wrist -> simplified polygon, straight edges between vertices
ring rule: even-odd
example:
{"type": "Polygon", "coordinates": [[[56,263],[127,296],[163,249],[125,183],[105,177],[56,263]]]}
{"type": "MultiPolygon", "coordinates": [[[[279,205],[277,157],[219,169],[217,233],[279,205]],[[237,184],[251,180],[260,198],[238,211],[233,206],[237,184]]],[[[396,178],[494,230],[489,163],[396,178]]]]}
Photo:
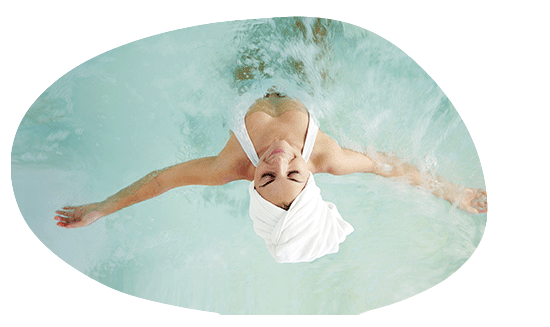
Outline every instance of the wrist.
{"type": "Polygon", "coordinates": [[[101,217],[103,217],[112,213],[116,211],[118,211],[114,209],[114,205],[113,201],[109,201],[109,199],[104,200],[95,204],[95,208],[93,210],[98,213],[101,217]]]}
{"type": "Polygon", "coordinates": [[[456,200],[457,196],[459,196],[459,188],[455,185],[451,183],[445,181],[441,181],[439,178],[435,178],[427,183],[428,189],[430,189],[433,194],[446,200],[452,203],[456,200]]]}

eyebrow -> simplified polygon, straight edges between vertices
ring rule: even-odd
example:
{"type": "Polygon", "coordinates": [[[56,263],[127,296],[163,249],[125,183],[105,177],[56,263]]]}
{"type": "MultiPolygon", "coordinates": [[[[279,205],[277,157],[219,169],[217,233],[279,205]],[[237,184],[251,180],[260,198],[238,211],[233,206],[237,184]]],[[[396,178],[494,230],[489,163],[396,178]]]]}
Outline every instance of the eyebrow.
{"type": "MultiPolygon", "coordinates": [[[[259,186],[260,187],[264,187],[275,181],[276,178],[274,173],[269,172],[262,174],[262,175],[260,179],[263,179],[264,177],[271,176],[274,178],[270,180],[263,185],[259,186]]],[[[302,182],[292,178],[287,178],[290,180],[297,183],[304,183],[302,182]]],[[[298,173],[300,173],[296,170],[295,171],[291,171],[287,174],[298,173]]]]}

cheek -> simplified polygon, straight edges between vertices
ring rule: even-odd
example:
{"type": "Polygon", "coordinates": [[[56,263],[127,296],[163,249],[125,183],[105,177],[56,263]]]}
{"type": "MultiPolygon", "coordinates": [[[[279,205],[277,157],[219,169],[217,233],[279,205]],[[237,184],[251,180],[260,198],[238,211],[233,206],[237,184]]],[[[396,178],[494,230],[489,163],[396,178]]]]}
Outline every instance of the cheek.
{"type": "Polygon", "coordinates": [[[262,180],[261,182],[261,177],[264,172],[264,171],[257,169],[256,170],[253,177],[254,186],[257,190],[260,184],[261,186],[262,180]]]}
{"type": "Polygon", "coordinates": [[[300,171],[300,172],[303,176],[308,177],[309,175],[309,171],[307,163],[303,160],[299,161],[301,162],[298,162],[295,169],[300,171]]]}
{"type": "Polygon", "coordinates": [[[256,171],[254,173],[253,179],[255,183],[255,184],[260,182],[261,176],[263,172],[264,171],[262,171],[258,169],[256,169],[256,171]]]}
{"type": "Polygon", "coordinates": [[[257,189],[259,185],[259,177],[258,179],[255,175],[254,177],[254,181],[253,179],[254,187],[257,189]]]}

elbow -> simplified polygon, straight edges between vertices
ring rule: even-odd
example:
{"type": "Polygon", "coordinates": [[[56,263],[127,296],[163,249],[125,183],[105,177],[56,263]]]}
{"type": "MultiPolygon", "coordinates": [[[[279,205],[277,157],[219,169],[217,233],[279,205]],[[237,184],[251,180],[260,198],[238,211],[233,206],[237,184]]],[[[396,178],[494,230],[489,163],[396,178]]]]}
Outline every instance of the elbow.
{"type": "Polygon", "coordinates": [[[161,194],[164,193],[172,188],[162,175],[162,171],[156,171],[152,173],[151,174],[151,181],[150,179],[151,189],[154,197],[161,194]]]}

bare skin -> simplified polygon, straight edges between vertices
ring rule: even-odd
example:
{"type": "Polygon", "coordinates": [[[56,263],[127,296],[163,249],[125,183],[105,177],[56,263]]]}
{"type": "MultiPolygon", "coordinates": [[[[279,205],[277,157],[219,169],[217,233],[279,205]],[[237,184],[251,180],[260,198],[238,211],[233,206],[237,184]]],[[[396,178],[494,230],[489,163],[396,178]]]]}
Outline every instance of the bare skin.
{"type": "Polygon", "coordinates": [[[255,188],[261,196],[270,202],[283,208],[287,208],[306,185],[310,173],[329,173],[335,175],[343,175],[361,172],[374,174],[389,178],[396,178],[429,190],[436,196],[443,198],[465,211],[472,214],[483,213],[487,211],[486,191],[462,187],[445,181],[438,177],[423,175],[417,168],[394,157],[381,153],[369,156],[365,154],[342,148],[331,138],[322,132],[318,132],[310,158],[307,163],[301,156],[309,121],[307,109],[299,100],[273,94],[258,100],[252,105],[245,119],[247,130],[260,159],[258,166],[254,167],[236,138],[232,133],[223,150],[216,156],[201,158],[185,162],[153,172],[112,196],[101,202],[78,206],[68,206],[56,212],[55,220],[60,227],[73,228],[86,226],[105,216],[132,205],[157,196],[173,188],[189,185],[221,185],[238,180],[254,181],[255,188]]]}

